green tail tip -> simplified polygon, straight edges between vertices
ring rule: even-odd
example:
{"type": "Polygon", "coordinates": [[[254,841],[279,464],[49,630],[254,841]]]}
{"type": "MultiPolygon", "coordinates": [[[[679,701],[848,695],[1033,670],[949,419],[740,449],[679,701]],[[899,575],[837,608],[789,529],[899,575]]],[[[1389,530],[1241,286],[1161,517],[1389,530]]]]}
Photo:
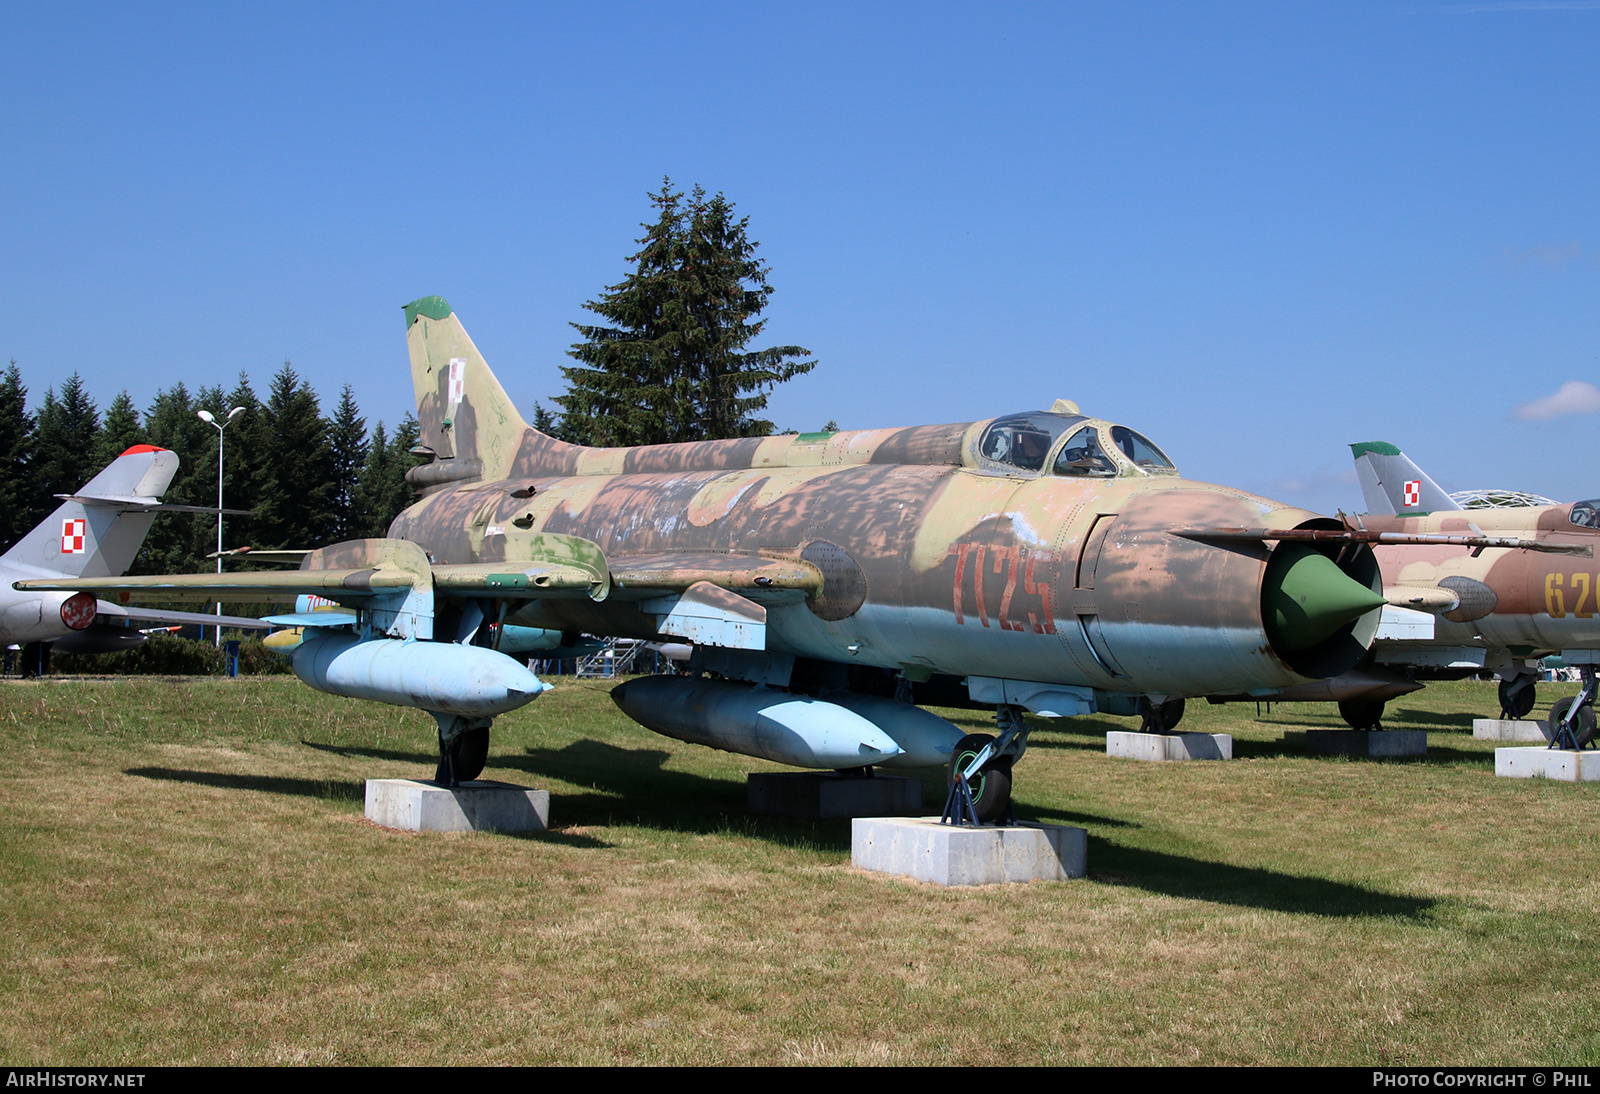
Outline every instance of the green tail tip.
{"type": "Polygon", "coordinates": [[[429,295],[418,299],[404,305],[405,325],[408,331],[419,315],[430,319],[441,320],[452,314],[452,308],[441,296],[429,295]]]}
{"type": "Polygon", "coordinates": [[[1384,441],[1357,442],[1350,445],[1353,455],[1357,458],[1369,452],[1387,456],[1397,456],[1401,454],[1400,449],[1394,445],[1384,441]]]}
{"type": "Polygon", "coordinates": [[[1311,547],[1284,544],[1274,550],[1264,585],[1263,605],[1267,632],[1274,646],[1285,652],[1299,652],[1323,642],[1346,624],[1385,604],[1384,596],[1342,572],[1333,560],[1311,547]]]}

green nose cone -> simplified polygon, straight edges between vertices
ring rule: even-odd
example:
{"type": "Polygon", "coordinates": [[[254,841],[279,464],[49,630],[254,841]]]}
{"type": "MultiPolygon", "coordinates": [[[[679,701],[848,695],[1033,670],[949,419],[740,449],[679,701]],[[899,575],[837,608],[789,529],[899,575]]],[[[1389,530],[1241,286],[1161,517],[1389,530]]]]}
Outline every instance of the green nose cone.
{"type": "Polygon", "coordinates": [[[1301,545],[1282,544],[1272,552],[1263,586],[1264,621],[1269,640],[1282,652],[1292,653],[1310,648],[1330,637],[1347,623],[1386,603],[1383,596],[1343,573],[1331,559],[1312,548],[1301,545]]]}

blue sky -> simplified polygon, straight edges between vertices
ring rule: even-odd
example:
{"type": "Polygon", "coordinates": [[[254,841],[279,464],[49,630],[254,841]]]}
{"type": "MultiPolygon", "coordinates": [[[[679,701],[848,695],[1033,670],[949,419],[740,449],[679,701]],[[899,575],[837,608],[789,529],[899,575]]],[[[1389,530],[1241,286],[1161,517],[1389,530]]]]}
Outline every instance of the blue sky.
{"type": "Polygon", "coordinates": [[[166,385],[230,385],[246,369],[259,392],[286,358],[329,399],[348,381],[367,415],[393,422],[411,405],[399,305],[428,292],[446,296],[523,410],[557,393],[582,304],[619,280],[661,177],[725,193],[748,218],[775,286],[764,343],[810,347],[818,368],[774,394],[770,415],[785,428],[858,427],[969,420],[1069,399],[1156,439],[1187,474],[1325,510],[1361,508],[1345,443],[1382,438],[1401,445],[1449,489],[1506,486],[1567,498],[1599,496],[1600,350],[1600,2],[1016,4],[165,5],[7,4],[0,81],[0,361],[15,357],[35,398],[77,370],[103,404],[125,387],[141,406],[166,385]]]}

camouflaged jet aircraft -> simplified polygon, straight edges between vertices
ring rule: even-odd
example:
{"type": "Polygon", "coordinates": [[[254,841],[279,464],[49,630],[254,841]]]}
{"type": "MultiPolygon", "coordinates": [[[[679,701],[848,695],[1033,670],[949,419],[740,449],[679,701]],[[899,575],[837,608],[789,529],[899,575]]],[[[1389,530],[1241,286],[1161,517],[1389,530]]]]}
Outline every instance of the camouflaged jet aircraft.
{"type": "MultiPolygon", "coordinates": [[[[1374,666],[1418,678],[1459,678],[1488,670],[1500,674],[1502,715],[1521,718],[1532,711],[1536,697],[1530,660],[1557,653],[1584,673],[1585,690],[1574,717],[1593,731],[1594,665],[1600,661],[1600,573],[1593,561],[1593,545],[1600,541],[1600,499],[1555,505],[1463,509],[1398,448],[1383,441],[1351,445],[1369,513],[1360,521],[1367,530],[1415,535],[1465,533],[1528,538],[1533,549],[1477,549],[1420,543],[1376,547],[1389,601],[1373,652],[1374,666]]],[[[1374,690],[1340,705],[1348,722],[1376,725],[1384,704],[1384,695],[1374,690]]],[[[1564,700],[1555,716],[1564,719],[1573,704],[1564,700]]]]}
{"type": "MultiPolygon", "coordinates": [[[[1006,812],[1012,766],[1027,744],[1026,711],[1045,716],[1142,712],[1151,730],[1170,729],[1188,696],[1267,691],[1345,673],[1367,653],[1384,603],[1370,536],[1323,516],[1233,489],[1184,479],[1158,446],[1130,428],[1082,414],[1073,403],[974,422],[617,448],[565,444],[526,425],[444,299],[426,296],[403,309],[425,462],[406,476],[422,497],[394,521],[385,539],[344,542],[310,553],[298,571],[26,584],[152,596],[247,600],[317,594],[354,611],[305,613],[298,624],[324,630],[294,650],[296,675],[321,690],[429,710],[439,725],[441,781],[473,779],[485,764],[492,717],[528,703],[546,686],[496,645],[511,626],[691,643],[697,677],[637,678],[612,692],[621,708],[644,725],[670,736],[801,767],[849,770],[948,763],[969,775],[984,819],[1006,812]],[[1000,737],[970,736],[910,701],[994,708],[1000,737]]],[[[1445,536],[1468,547],[1483,537],[1445,536]]]]}

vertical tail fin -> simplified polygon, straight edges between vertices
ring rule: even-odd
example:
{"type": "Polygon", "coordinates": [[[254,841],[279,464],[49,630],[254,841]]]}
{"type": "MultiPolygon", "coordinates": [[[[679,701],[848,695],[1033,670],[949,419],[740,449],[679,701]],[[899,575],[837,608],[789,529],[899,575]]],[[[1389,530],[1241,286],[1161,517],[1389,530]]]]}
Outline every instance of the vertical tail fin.
{"type": "Polygon", "coordinates": [[[1434,512],[1460,510],[1461,506],[1452,499],[1424,472],[1395,446],[1384,442],[1364,442],[1351,445],[1359,478],[1368,512],[1381,515],[1420,515],[1434,512]]]}
{"type": "Polygon", "coordinates": [[[436,459],[407,475],[414,485],[424,488],[454,481],[505,479],[529,429],[446,301],[429,295],[404,306],[421,444],[434,452],[436,459]]]}
{"type": "Polygon", "coordinates": [[[173,452],[146,444],[129,448],[4,554],[4,561],[22,567],[74,577],[120,576],[131,565],[154,519],[154,512],[141,511],[142,506],[156,504],[178,469],[178,456],[173,452]]]}

